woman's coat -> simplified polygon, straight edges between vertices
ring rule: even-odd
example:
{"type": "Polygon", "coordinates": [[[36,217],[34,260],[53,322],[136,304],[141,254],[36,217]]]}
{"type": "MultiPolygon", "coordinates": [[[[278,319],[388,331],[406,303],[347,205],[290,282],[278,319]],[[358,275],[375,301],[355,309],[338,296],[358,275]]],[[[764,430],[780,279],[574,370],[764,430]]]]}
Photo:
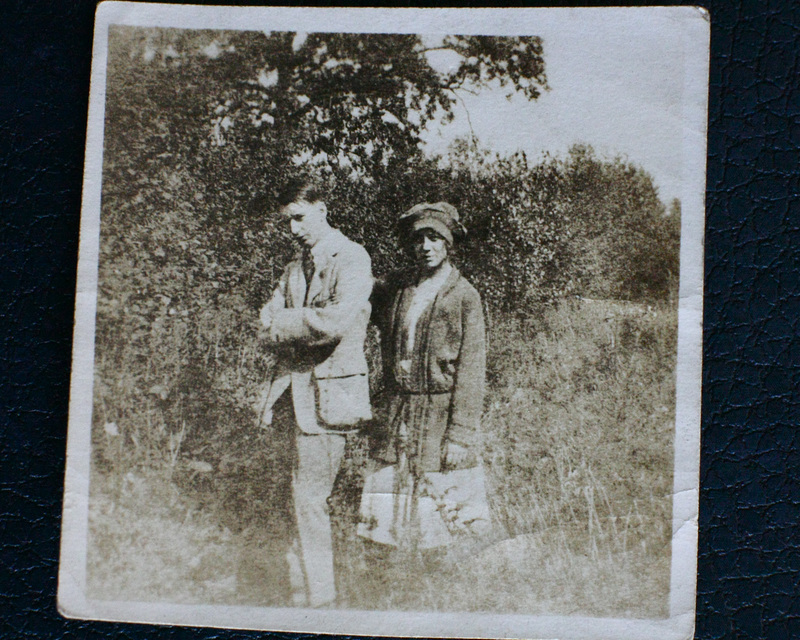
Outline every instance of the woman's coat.
{"type": "Polygon", "coordinates": [[[397,399],[407,396],[425,396],[430,400],[424,432],[424,471],[440,471],[440,453],[445,441],[469,447],[477,443],[485,392],[485,326],[480,296],[471,284],[454,268],[434,299],[417,322],[411,371],[406,373],[399,367],[399,359],[403,357],[404,339],[403,322],[411,301],[413,280],[399,278],[387,287],[377,287],[373,295],[374,319],[381,332],[382,353],[384,368],[385,391],[392,399],[393,408],[398,406],[397,399]]]}

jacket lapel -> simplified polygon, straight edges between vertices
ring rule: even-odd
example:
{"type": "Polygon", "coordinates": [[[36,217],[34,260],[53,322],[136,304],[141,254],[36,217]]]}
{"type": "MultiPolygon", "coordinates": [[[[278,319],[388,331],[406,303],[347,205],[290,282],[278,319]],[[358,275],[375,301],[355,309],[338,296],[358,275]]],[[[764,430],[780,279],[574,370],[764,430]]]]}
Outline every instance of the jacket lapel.
{"type": "Polygon", "coordinates": [[[420,373],[420,379],[425,381],[426,389],[426,393],[430,393],[430,379],[428,375],[430,371],[430,336],[431,320],[435,313],[439,302],[445,298],[456,285],[460,277],[460,273],[456,267],[452,266],[451,272],[420,320],[417,328],[422,328],[418,333],[417,338],[422,349],[423,356],[421,360],[422,371],[420,373]]]}
{"type": "Polygon", "coordinates": [[[321,296],[330,296],[330,272],[334,264],[334,259],[338,254],[341,249],[344,237],[338,230],[332,230],[330,234],[321,241],[323,245],[315,258],[315,266],[314,273],[308,286],[308,290],[305,299],[305,304],[310,307],[314,300],[321,296]]]}
{"type": "Polygon", "coordinates": [[[448,294],[456,285],[460,277],[460,271],[453,265],[451,272],[437,294],[431,307],[431,309],[436,306],[436,302],[448,294]]]}

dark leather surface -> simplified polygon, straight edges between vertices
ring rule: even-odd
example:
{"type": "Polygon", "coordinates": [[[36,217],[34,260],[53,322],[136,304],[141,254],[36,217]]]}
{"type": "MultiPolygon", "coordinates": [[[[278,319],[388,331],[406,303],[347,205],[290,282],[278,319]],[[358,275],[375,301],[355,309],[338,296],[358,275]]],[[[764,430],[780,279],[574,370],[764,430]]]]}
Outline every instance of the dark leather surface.
{"type": "Polygon", "coordinates": [[[713,10],[706,252],[704,379],[697,638],[800,638],[800,491],[798,483],[798,426],[800,414],[800,355],[797,338],[800,307],[800,273],[797,260],[800,247],[800,208],[798,179],[800,95],[798,76],[800,5],[789,2],[734,3],[713,10]]]}
{"type": "MultiPolygon", "coordinates": [[[[800,466],[797,455],[800,414],[800,348],[795,337],[800,329],[800,268],[797,261],[800,244],[800,96],[799,91],[800,9],[794,0],[712,1],[712,44],[707,219],[703,430],[701,477],[697,638],[800,638],[800,466]]],[[[0,638],[250,638],[265,634],[71,621],[59,618],[55,603],[81,183],[94,4],[86,1],[32,3],[28,0],[4,2],[0,30],[0,203],[3,343],[0,538],[3,575],[0,597],[0,638]]]]}

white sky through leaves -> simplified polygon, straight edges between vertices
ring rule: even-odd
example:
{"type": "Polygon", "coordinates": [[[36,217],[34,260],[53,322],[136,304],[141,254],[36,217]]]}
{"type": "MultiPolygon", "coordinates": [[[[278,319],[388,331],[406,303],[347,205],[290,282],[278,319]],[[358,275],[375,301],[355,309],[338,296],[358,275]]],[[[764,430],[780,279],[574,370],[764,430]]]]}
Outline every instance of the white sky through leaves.
{"type": "MultiPolygon", "coordinates": [[[[519,94],[507,100],[505,88],[482,90],[477,96],[463,90],[454,108],[455,118],[451,125],[435,125],[424,135],[427,149],[432,152],[445,152],[453,139],[470,135],[470,123],[481,144],[502,154],[524,150],[534,162],[546,152],[561,158],[573,144],[590,144],[600,155],[611,158],[619,156],[641,166],[653,176],[661,198],[666,204],[681,195],[683,138],[682,111],[684,67],[683,34],[680,22],[660,21],[657,30],[651,24],[637,24],[635,13],[612,24],[600,21],[571,21],[568,28],[554,29],[546,27],[536,33],[543,38],[545,65],[550,91],[544,91],[538,100],[530,102],[519,94]]],[[[429,60],[436,70],[444,70],[458,58],[451,53],[437,52],[429,55],[429,60]]]]}

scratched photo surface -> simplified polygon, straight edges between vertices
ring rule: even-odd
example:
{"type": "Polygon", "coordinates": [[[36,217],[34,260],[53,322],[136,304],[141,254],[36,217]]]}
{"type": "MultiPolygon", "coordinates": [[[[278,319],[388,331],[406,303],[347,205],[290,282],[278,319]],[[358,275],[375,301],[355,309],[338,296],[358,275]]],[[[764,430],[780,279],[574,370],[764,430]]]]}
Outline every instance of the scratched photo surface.
{"type": "MultiPolygon", "coordinates": [[[[84,425],[72,416],[69,433],[85,427],[82,452],[85,506],[81,552],[76,583],[105,619],[117,617],[103,602],[214,607],[311,611],[320,616],[369,612],[459,613],[669,621],[674,615],[676,553],[693,558],[695,539],[676,552],[675,533],[693,514],[676,507],[676,409],[682,269],[701,269],[701,259],[686,250],[686,228],[693,228],[692,247],[702,246],[702,195],[687,187],[686,102],[705,98],[687,94],[687,41],[674,37],[683,27],[644,23],[623,12],[616,21],[547,20],[526,35],[470,35],[465,31],[378,32],[272,28],[267,16],[243,29],[108,23],[99,112],[96,247],[87,249],[94,267],[89,373],[83,373],[84,425]]],[[[278,619],[243,626],[321,630],[278,619]]],[[[193,620],[154,612],[150,620],[189,623],[193,620]]],[[[700,432],[690,406],[689,447],[700,432]]],[[[331,623],[331,631],[379,629],[331,623]]],[[[699,391],[699,365],[686,384],[699,391]]]]}

